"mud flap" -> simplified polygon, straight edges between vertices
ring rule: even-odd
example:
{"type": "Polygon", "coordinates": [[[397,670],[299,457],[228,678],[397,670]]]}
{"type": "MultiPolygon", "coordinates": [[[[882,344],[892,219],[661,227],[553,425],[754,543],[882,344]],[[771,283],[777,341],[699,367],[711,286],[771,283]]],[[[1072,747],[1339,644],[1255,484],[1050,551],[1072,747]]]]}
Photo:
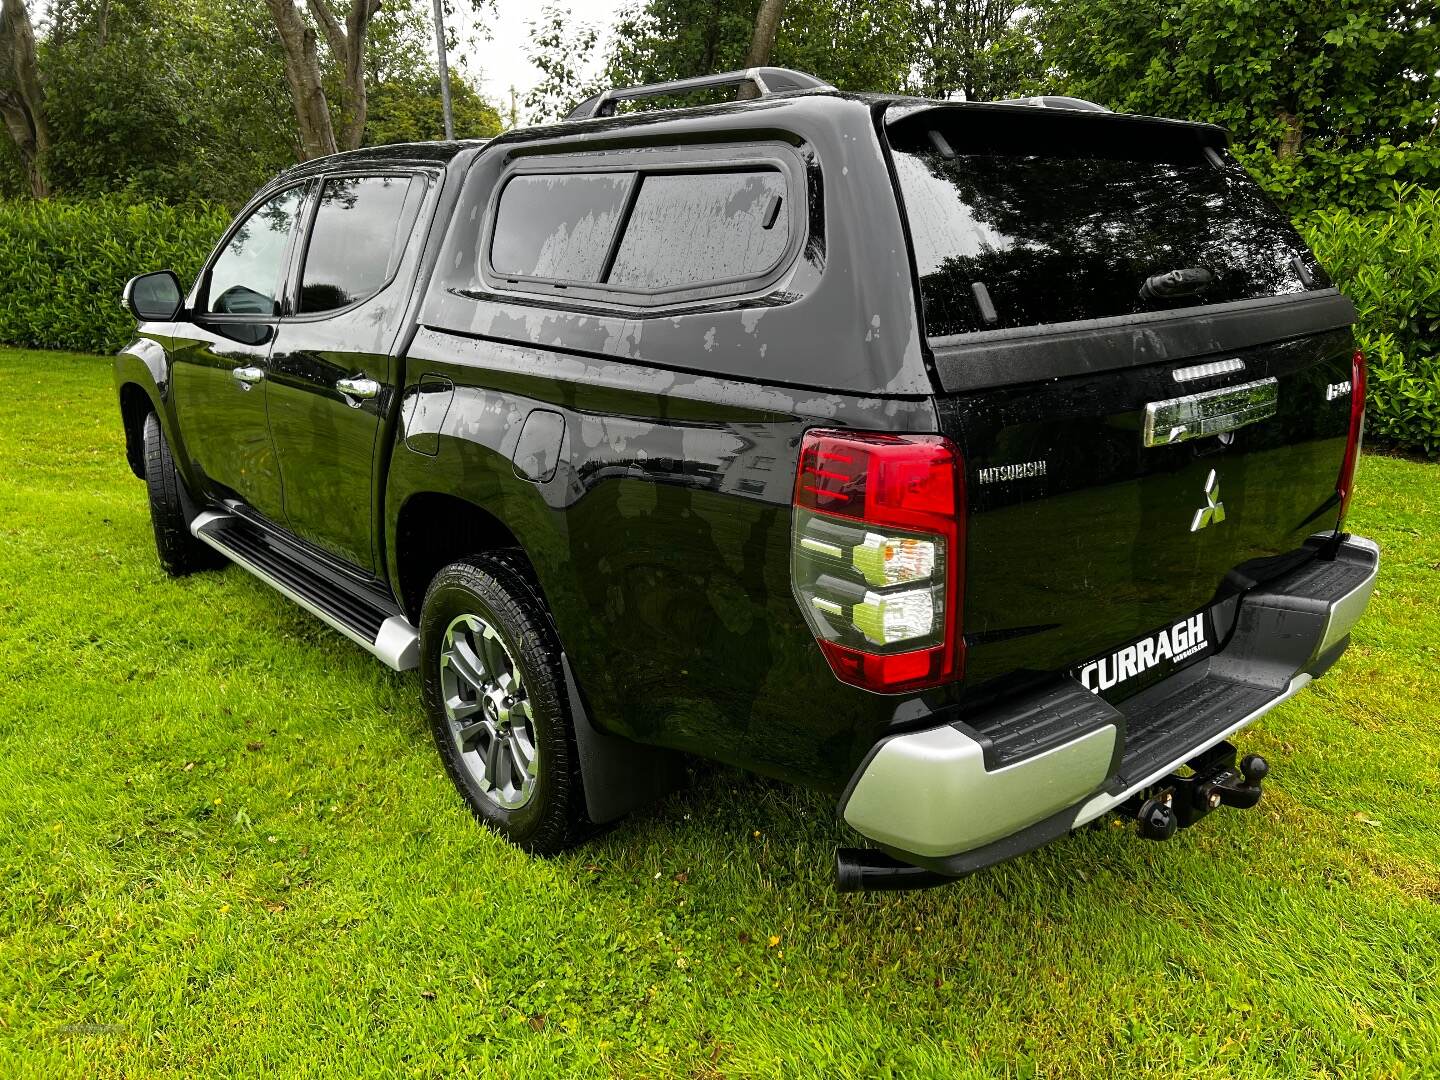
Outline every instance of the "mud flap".
{"type": "Polygon", "coordinates": [[[596,824],[606,824],[683,786],[686,778],[683,756],[677,752],[647,745],[600,732],[592,724],[567,656],[562,653],[561,659],[574,726],[588,817],[596,824]]]}

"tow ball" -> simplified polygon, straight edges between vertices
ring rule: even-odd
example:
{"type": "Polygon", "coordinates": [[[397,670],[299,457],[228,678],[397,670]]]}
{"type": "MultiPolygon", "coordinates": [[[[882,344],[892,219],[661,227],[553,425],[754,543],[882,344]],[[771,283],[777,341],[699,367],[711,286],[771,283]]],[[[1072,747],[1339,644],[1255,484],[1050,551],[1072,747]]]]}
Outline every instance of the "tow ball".
{"type": "Polygon", "coordinates": [[[1168,840],[1178,829],[1187,828],[1223,805],[1245,810],[1253,807],[1262,799],[1262,783],[1269,773],[1269,763],[1259,755],[1247,755],[1236,765],[1237,752],[1231,744],[1222,742],[1188,763],[1189,775],[1172,775],[1153,787],[1132,806],[1140,837],[1153,840],[1168,840]]]}

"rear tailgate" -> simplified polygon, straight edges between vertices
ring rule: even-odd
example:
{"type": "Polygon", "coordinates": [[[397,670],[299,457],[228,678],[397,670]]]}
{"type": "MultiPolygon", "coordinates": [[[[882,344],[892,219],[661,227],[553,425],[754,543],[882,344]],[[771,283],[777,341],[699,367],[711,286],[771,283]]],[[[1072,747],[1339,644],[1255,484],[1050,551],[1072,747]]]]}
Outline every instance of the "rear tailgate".
{"type": "Polygon", "coordinates": [[[974,105],[892,110],[886,126],[921,289],[926,328],[941,388],[941,424],[965,453],[969,505],[964,621],[971,684],[1018,672],[1071,670],[1110,700],[1119,700],[1205,655],[1230,628],[1210,612],[1218,598],[1289,570],[1312,555],[1302,541],[1337,524],[1337,485],[1349,427],[1353,307],[1332,288],[1292,227],[1226,153],[1220,129],[1099,113],[974,105]],[[1176,270],[1202,285],[1146,298],[1141,286],[1176,270]]]}

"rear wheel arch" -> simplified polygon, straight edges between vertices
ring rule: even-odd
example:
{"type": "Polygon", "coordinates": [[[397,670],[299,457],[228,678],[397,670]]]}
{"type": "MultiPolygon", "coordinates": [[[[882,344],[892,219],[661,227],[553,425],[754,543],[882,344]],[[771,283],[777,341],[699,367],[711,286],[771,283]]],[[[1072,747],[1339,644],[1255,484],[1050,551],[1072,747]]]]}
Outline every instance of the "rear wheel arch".
{"type": "Polygon", "coordinates": [[[394,577],[402,607],[409,620],[418,626],[425,593],[437,573],[446,566],[468,558],[502,553],[543,602],[535,571],[517,535],[493,511],[458,496],[440,492],[424,491],[409,495],[398,512],[394,532],[394,577]]]}
{"type": "Polygon", "coordinates": [[[394,573],[403,610],[415,626],[423,626],[425,597],[443,571],[468,564],[497,566],[518,585],[531,591],[536,616],[546,624],[547,636],[556,643],[574,741],[587,816],[595,824],[609,823],[685,783],[683,758],[672,751],[618,737],[596,727],[580,687],[580,679],[564,649],[555,618],[531,560],[514,531],[493,511],[457,496],[436,492],[419,492],[408,497],[398,511],[394,535],[394,573]]]}

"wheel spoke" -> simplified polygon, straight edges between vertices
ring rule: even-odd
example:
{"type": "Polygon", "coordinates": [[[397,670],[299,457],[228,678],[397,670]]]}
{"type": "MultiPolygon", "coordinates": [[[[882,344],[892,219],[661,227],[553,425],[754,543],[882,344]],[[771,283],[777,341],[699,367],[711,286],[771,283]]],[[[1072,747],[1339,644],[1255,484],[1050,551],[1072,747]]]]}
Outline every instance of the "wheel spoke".
{"type": "Polygon", "coordinates": [[[481,700],[466,701],[457,693],[446,698],[445,705],[449,718],[458,722],[466,719],[482,709],[483,704],[481,700]]]}
{"type": "Polygon", "coordinates": [[[504,740],[496,732],[496,736],[490,740],[484,751],[484,777],[489,783],[491,787],[499,787],[499,769],[504,740]]]}
{"type": "Polygon", "coordinates": [[[489,679],[498,683],[505,676],[509,674],[510,666],[502,643],[494,630],[486,624],[478,644],[486,673],[489,679]]]}
{"type": "Polygon", "coordinates": [[[478,693],[484,689],[484,666],[471,644],[461,635],[457,634],[452,641],[451,648],[445,655],[449,665],[459,680],[478,693]]]}
{"type": "Polygon", "coordinates": [[[512,728],[510,735],[511,748],[515,761],[519,778],[523,781],[532,774],[536,753],[535,748],[531,740],[529,731],[522,728],[512,728]]]}
{"type": "Polygon", "coordinates": [[[456,741],[461,751],[465,752],[471,750],[479,739],[488,736],[493,743],[498,733],[493,722],[487,719],[483,719],[463,727],[456,733],[456,741]]]}

